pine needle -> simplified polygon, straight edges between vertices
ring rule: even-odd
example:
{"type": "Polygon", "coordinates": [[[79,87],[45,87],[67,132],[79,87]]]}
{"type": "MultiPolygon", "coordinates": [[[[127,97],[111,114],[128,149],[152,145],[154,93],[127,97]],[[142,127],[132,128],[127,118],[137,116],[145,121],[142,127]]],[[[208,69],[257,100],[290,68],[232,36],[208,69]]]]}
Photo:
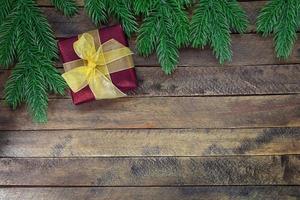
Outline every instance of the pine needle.
{"type": "Polygon", "coordinates": [[[109,19],[108,20],[108,16],[112,16],[118,20],[121,23],[126,34],[129,37],[134,33],[137,31],[137,24],[136,19],[134,13],[132,9],[132,1],[130,0],[85,0],[84,2],[84,6],[87,13],[90,17],[95,25],[99,26],[103,23],[107,23],[109,19]]]}
{"type": "Polygon", "coordinates": [[[291,55],[295,42],[297,38],[297,30],[299,29],[300,21],[300,0],[272,0],[262,9],[258,17],[257,22],[257,31],[260,32],[263,36],[267,36],[273,33],[274,35],[275,50],[278,58],[282,58],[287,59],[291,55]]]}
{"type": "Polygon", "coordinates": [[[44,16],[42,16],[34,0],[16,0],[14,7],[10,12],[11,13],[7,15],[5,10],[0,10],[0,15],[4,17],[4,21],[0,26],[0,60],[2,65],[7,67],[13,63],[16,57],[17,63],[9,79],[6,84],[4,93],[6,102],[14,109],[15,109],[24,102],[26,102],[28,109],[32,116],[34,121],[39,122],[47,122],[48,92],[53,92],[63,94],[66,87],[66,85],[59,73],[53,65],[52,59],[57,58],[57,52],[56,43],[50,27],[44,16]]]}
{"type": "Polygon", "coordinates": [[[136,19],[134,15],[134,13],[132,9],[132,1],[130,0],[118,0],[110,1],[112,0],[107,0],[107,8],[108,14],[114,16],[122,25],[125,32],[127,36],[131,36],[131,34],[136,32],[138,24],[137,25],[136,19]]]}
{"type": "Polygon", "coordinates": [[[188,37],[189,29],[189,22],[187,13],[184,10],[183,4],[187,3],[187,1],[171,0],[163,0],[165,1],[155,0],[148,1],[140,0],[136,0],[134,3],[135,12],[143,14],[144,19],[142,24],[139,30],[137,40],[137,50],[140,55],[148,56],[155,51],[158,57],[159,62],[162,67],[163,71],[167,74],[171,74],[175,69],[179,59],[179,48],[187,45],[189,41],[188,37]]]}
{"type": "Polygon", "coordinates": [[[90,17],[95,25],[100,26],[102,22],[103,23],[107,23],[108,21],[107,13],[106,9],[106,5],[104,0],[85,0],[84,2],[84,6],[87,13],[90,17]]]}
{"type": "Polygon", "coordinates": [[[218,58],[220,63],[222,64],[226,61],[230,61],[232,57],[231,44],[231,39],[230,37],[231,29],[241,33],[245,32],[249,23],[245,12],[240,6],[236,0],[199,0],[199,4],[195,10],[192,19],[190,28],[191,36],[191,43],[193,47],[198,48],[200,47],[203,48],[207,45],[210,45],[213,49],[214,54],[218,58]]]}
{"type": "Polygon", "coordinates": [[[69,17],[75,15],[77,12],[78,8],[74,0],[51,0],[52,4],[59,10],[63,12],[64,14],[65,15],[69,17]]]}

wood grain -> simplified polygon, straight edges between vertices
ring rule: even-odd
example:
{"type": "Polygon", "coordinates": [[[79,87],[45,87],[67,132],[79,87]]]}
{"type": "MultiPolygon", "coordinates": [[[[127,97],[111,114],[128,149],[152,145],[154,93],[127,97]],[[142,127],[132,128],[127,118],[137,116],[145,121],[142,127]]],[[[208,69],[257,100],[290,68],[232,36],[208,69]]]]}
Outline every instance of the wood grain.
{"type": "MultiPolygon", "coordinates": [[[[232,62],[220,66],[209,48],[201,49],[184,48],[180,52],[180,62],[177,70],[171,77],[163,74],[154,55],[147,58],[134,55],[140,87],[128,98],[110,101],[100,101],[74,107],[68,97],[51,96],[49,111],[49,123],[40,125],[33,124],[24,107],[14,113],[0,100],[0,187],[0,199],[9,200],[23,199],[72,200],[81,199],[138,200],[163,199],[170,200],[201,199],[205,200],[220,199],[300,199],[300,112],[300,40],[296,42],[293,53],[288,60],[279,60],[275,57],[272,37],[264,38],[255,33],[255,21],[259,11],[267,1],[246,1],[240,3],[247,13],[250,24],[246,35],[232,34],[232,47],[234,54],[232,62]]],[[[64,17],[49,4],[49,0],[37,0],[53,28],[57,37],[69,37],[95,28],[82,9],[83,0],[77,0],[80,6],[79,14],[72,18],[64,17]]],[[[0,97],[10,71],[3,69],[0,73],[0,97]]],[[[129,41],[131,49],[135,50],[136,43],[134,35],[129,41]]],[[[117,23],[111,20],[110,24],[117,23]]]]}
{"type": "Polygon", "coordinates": [[[100,188],[102,187],[68,188],[0,188],[0,199],[19,200],[21,199],[26,200],[39,200],[43,199],[48,200],[56,200],[60,199],[69,200],[84,200],[82,199],[91,200],[143,200],[159,200],[163,198],[165,200],[205,200],[248,199],[279,200],[295,200],[300,198],[300,187],[296,186],[241,186],[215,187],[212,186],[208,187],[108,187],[100,188]]]}
{"type": "MultiPolygon", "coordinates": [[[[190,67],[178,68],[171,76],[166,76],[161,70],[156,67],[138,67],[136,68],[139,85],[138,90],[129,94],[135,96],[204,96],[227,95],[235,95],[274,94],[287,94],[300,93],[300,65],[271,65],[269,66],[254,66],[232,67],[190,67]]],[[[4,70],[0,70],[0,97],[3,97],[3,92],[5,83],[8,79],[10,71],[4,70]]],[[[69,98],[69,96],[65,97],[60,96],[51,96],[51,98],[69,98]]]]}
{"type": "Polygon", "coordinates": [[[108,100],[96,101],[78,106],[74,106],[70,99],[51,100],[49,104],[49,122],[45,124],[33,124],[24,106],[13,113],[8,107],[4,106],[2,101],[0,121],[0,130],[12,130],[73,129],[109,129],[132,128],[229,128],[274,127],[299,127],[300,123],[300,95],[275,95],[271,96],[255,96],[233,97],[163,97],[141,98],[126,98],[114,100],[108,100]]]}
{"type": "Polygon", "coordinates": [[[119,156],[201,156],[242,155],[267,155],[290,154],[300,154],[300,128],[273,128],[269,129],[186,129],[176,130],[172,129],[154,130],[98,130],[36,131],[4,131],[0,132],[0,157],[80,157],[119,156]]]}
{"type": "Polygon", "coordinates": [[[73,158],[0,158],[0,185],[13,186],[17,185],[30,186],[136,186],[160,186],[207,185],[300,185],[300,156],[268,156],[202,157],[153,157],[133,158],[129,157],[125,158],[73,158]]]}

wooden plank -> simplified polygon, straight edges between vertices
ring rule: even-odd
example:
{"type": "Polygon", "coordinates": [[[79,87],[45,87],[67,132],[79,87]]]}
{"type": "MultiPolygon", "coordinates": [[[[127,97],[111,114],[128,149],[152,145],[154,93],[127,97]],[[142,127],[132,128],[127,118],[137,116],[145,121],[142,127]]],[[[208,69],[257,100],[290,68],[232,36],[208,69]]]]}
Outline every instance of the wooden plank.
{"type": "MultiPolygon", "coordinates": [[[[300,93],[300,65],[272,65],[268,66],[254,66],[232,67],[191,67],[179,68],[170,76],[166,76],[161,70],[156,67],[138,67],[136,68],[139,85],[138,89],[130,94],[134,96],[204,96],[227,95],[248,95],[261,94],[287,94],[300,93]]],[[[3,97],[3,92],[5,83],[9,77],[10,71],[4,70],[0,70],[0,98],[3,97]]],[[[64,98],[60,96],[51,96],[51,98],[64,98]]]]}
{"type": "MultiPolygon", "coordinates": [[[[41,8],[46,16],[57,25],[60,23],[67,23],[71,21],[76,24],[80,23],[81,28],[90,29],[94,29],[94,25],[90,22],[92,21],[87,17],[83,8],[79,8],[78,14],[72,17],[71,19],[63,16],[62,13],[59,12],[52,8],[50,3],[48,2],[50,1],[39,1],[38,3],[42,6],[46,6],[48,7],[43,7],[41,8]]],[[[257,16],[266,3],[266,1],[253,1],[251,2],[240,2],[240,4],[244,10],[245,10],[247,15],[250,22],[249,26],[246,32],[248,33],[252,32],[256,32],[256,27],[255,25],[257,16]]],[[[193,9],[189,9],[190,17],[192,16],[193,9]]],[[[78,2],[79,6],[83,6],[83,2],[78,2]]],[[[111,22],[115,23],[118,21],[111,20],[110,24],[111,22]]],[[[141,23],[142,22],[138,19],[139,23],[141,23]]]]}
{"type": "Polygon", "coordinates": [[[156,200],[162,199],[167,200],[214,200],[237,199],[253,199],[276,200],[293,200],[300,199],[300,187],[296,186],[230,186],[226,187],[222,186],[213,187],[107,187],[101,188],[101,187],[57,188],[0,188],[0,199],[18,200],[22,199],[39,200],[43,199],[50,200],[64,199],[67,200],[81,200],[85,199],[90,200],[156,200]]]}
{"type": "Polygon", "coordinates": [[[49,122],[45,124],[33,124],[24,107],[13,112],[1,102],[0,130],[12,130],[71,129],[109,129],[132,128],[223,128],[280,127],[284,126],[289,127],[299,127],[300,123],[300,95],[274,95],[272,96],[253,96],[231,97],[163,97],[141,98],[125,98],[114,100],[108,100],[96,101],[78,106],[74,106],[70,99],[51,100],[49,107],[49,122]]]}
{"type": "MultiPolygon", "coordinates": [[[[288,60],[280,60],[275,57],[272,37],[264,38],[256,34],[247,34],[243,35],[237,34],[232,34],[232,46],[233,54],[232,62],[225,63],[225,66],[255,65],[295,63],[300,63],[300,40],[297,40],[293,53],[288,60]]],[[[61,15],[53,8],[43,8],[46,15],[55,32],[57,37],[67,37],[90,30],[95,28],[89,18],[84,13],[81,9],[80,14],[70,19],[61,15]]],[[[213,55],[212,51],[208,48],[202,49],[185,48],[180,51],[180,59],[179,66],[221,66],[213,55]]],[[[141,66],[158,66],[158,62],[154,54],[148,58],[140,57],[142,56],[134,56],[136,65],[141,66]]],[[[129,42],[131,49],[135,49],[136,44],[134,36],[129,42]]],[[[252,20],[255,18],[257,10],[252,12],[254,13],[250,15],[252,20]]],[[[247,7],[248,10],[253,9],[252,4],[247,7]]]]}
{"type": "MultiPolygon", "coordinates": [[[[300,40],[296,41],[295,45],[290,57],[285,60],[281,60],[276,57],[274,50],[273,38],[271,37],[264,38],[257,34],[246,34],[242,35],[238,34],[234,34],[232,37],[232,48],[233,54],[232,61],[228,62],[223,65],[219,64],[218,61],[213,54],[210,48],[199,49],[191,48],[184,48],[180,50],[180,58],[178,66],[191,66],[206,67],[229,66],[236,66],[259,65],[282,64],[293,64],[300,63],[300,40]]],[[[134,59],[136,66],[158,66],[157,58],[153,54],[147,58],[142,57],[135,54],[134,59]]],[[[129,40],[130,48],[134,50],[136,45],[134,39],[129,40]]],[[[300,38],[300,34],[298,34],[298,38],[300,38]]]]}
{"type": "Polygon", "coordinates": [[[176,130],[172,129],[152,130],[91,130],[43,131],[4,131],[0,132],[0,157],[76,157],[123,156],[209,156],[232,155],[267,155],[290,154],[300,154],[300,128],[272,128],[270,129],[190,129],[186,129],[176,130]]]}
{"type": "MultiPolygon", "coordinates": [[[[256,31],[256,27],[255,25],[256,19],[260,11],[264,6],[267,2],[268,1],[247,1],[245,2],[240,2],[240,4],[245,11],[247,15],[250,22],[250,24],[248,28],[247,33],[256,31]]],[[[45,14],[49,16],[51,13],[46,12],[49,10],[49,6],[53,6],[52,5],[49,0],[39,0],[37,1],[40,6],[48,6],[45,8],[41,8],[43,9],[45,14]]],[[[84,13],[84,9],[82,8],[80,8],[78,14],[72,18],[76,18],[78,19],[81,17],[86,16],[82,13],[84,13]]],[[[87,18],[85,19],[84,20],[89,23],[85,23],[81,25],[88,26],[89,26],[90,30],[93,26],[87,18]]],[[[62,15],[62,14],[57,12],[50,18],[55,18],[62,15]]],[[[83,1],[79,0],[80,1],[77,0],[77,5],[80,5],[78,6],[83,7],[83,1]]],[[[193,9],[191,9],[189,10],[190,16],[192,16],[193,9]]],[[[70,20],[76,20],[73,22],[77,22],[76,19],[72,19],[70,20]]],[[[60,20],[62,20],[58,18],[58,22],[60,20]]]]}
{"type": "Polygon", "coordinates": [[[194,67],[178,68],[171,76],[167,76],[160,70],[148,67],[141,68],[137,68],[137,74],[139,81],[139,87],[136,92],[137,95],[142,96],[191,96],[224,95],[269,94],[275,94],[300,93],[300,65],[274,65],[272,66],[251,66],[229,67],[194,67]]]}
{"type": "Polygon", "coordinates": [[[14,186],[18,185],[27,186],[128,186],[160,186],[207,185],[300,185],[300,156],[262,156],[198,157],[152,157],[134,158],[130,157],[122,158],[51,158],[0,158],[0,186],[14,186]]]}
{"type": "MultiPolygon", "coordinates": [[[[232,47],[234,55],[233,56],[232,62],[226,63],[225,66],[231,66],[260,65],[271,64],[300,63],[300,40],[297,40],[294,50],[291,56],[288,60],[280,60],[276,58],[274,51],[272,37],[264,38],[256,34],[244,34],[246,35],[232,34],[232,47]]],[[[44,12],[53,28],[57,37],[67,37],[90,30],[95,28],[91,21],[84,13],[82,9],[80,10],[79,14],[72,18],[68,18],[63,16],[52,7],[43,8],[44,12]]],[[[213,55],[212,51],[208,48],[202,49],[185,48],[180,51],[180,61],[179,66],[221,66],[213,55]]],[[[158,62],[154,54],[148,58],[146,58],[139,56],[134,56],[136,65],[141,66],[158,66],[158,62]]],[[[244,7],[247,10],[251,10],[249,15],[252,22],[256,18],[258,7],[253,6],[254,2],[244,7]]],[[[129,41],[131,49],[135,50],[135,39],[134,37],[129,41]]],[[[262,2],[256,2],[258,4],[261,6],[262,2]]],[[[250,2],[242,2],[246,4],[250,2]]]]}

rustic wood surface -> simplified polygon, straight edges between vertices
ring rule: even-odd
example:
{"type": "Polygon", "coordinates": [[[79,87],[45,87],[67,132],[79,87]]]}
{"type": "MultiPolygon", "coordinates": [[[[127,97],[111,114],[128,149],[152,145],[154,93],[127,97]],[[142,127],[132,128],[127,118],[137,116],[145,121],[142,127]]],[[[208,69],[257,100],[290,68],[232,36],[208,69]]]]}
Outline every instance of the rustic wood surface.
{"type": "Polygon", "coordinates": [[[300,94],[295,95],[248,96],[228,97],[169,97],[125,98],[112,101],[110,100],[96,101],[78,106],[73,105],[71,99],[52,99],[49,103],[49,122],[45,124],[37,124],[31,123],[31,119],[27,112],[25,107],[20,108],[16,111],[12,112],[10,108],[3,106],[3,101],[0,102],[2,106],[0,121],[0,130],[30,130],[53,129],[93,129],[150,128],[237,128],[260,127],[278,127],[282,126],[291,127],[300,127],[300,94]]]}
{"type": "Polygon", "coordinates": [[[227,155],[265,155],[300,154],[299,144],[300,136],[300,129],[296,128],[268,128],[266,129],[168,129],[163,129],[155,130],[151,129],[105,130],[79,130],[53,131],[2,131],[0,141],[0,157],[95,157],[100,155],[112,157],[116,156],[120,157],[125,156],[218,156],[227,155]]]}
{"type": "MultiPolygon", "coordinates": [[[[136,70],[138,78],[139,88],[130,94],[134,97],[139,96],[149,97],[158,96],[202,96],[249,95],[260,94],[258,95],[273,94],[296,94],[300,92],[300,65],[290,64],[292,65],[276,65],[254,66],[228,67],[179,67],[172,75],[167,76],[157,67],[136,67],[136,70]]],[[[0,98],[2,98],[4,86],[9,76],[10,72],[9,70],[0,70],[0,98]]],[[[70,96],[52,96],[49,98],[70,98],[70,96]]]]}
{"type": "MultiPolygon", "coordinates": [[[[255,20],[261,8],[265,5],[266,1],[239,1],[249,17],[251,24],[244,35],[232,33],[232,47],[234,56],[232,62],[220,65],[209,48],[201,49],[186,48],[181,50],[180,63],[174,74],[166,77],[160,69],[155,55],[145,58],[134,55],[139,84],[139,88],[126,98],[112,101],[99,101],[74,107],[69,96],[50,95],[49,108],[49,123],[41,125],[33,124],[24,106],[15,112],[3,103],[3,89],[11,70],[0,70],[0,199],[7,200],[148,200],[225,200],[232,199],[295,200],[300,199],[300,40],[296,42],[292,55],[286,60],[279,60],[275,57],[272,37],[264,38],[256,33],[255,20]]],[[[67,18],[53,8],[48,0],[37,0],[53,28],[57,38],[68,37],[95,28],[84,12],[82,0],[76,0],[80,7],[79,13],[73,18],[67,18]]],[[[135,51],[135,35],[129,41],[131,49],[135,51]]],[[[56,65],[62,73],[62,66],[59,61],[56,65]]]]}
{"type": "Polygon", "coordinates": [[[197,185],[277,185],[295,185],[299,183],[300,179],[300,155],[283,155],[279,156],[261,156],[197,157],[144,157],[140,158],[132,157],[73,158],[0,158],[0,185],[14,186],[15,185],[32,186],[36,185],[43,186],[58,186],[62,185],[67,186],[161,186],[168,185],[172,186],[197,185]]]}

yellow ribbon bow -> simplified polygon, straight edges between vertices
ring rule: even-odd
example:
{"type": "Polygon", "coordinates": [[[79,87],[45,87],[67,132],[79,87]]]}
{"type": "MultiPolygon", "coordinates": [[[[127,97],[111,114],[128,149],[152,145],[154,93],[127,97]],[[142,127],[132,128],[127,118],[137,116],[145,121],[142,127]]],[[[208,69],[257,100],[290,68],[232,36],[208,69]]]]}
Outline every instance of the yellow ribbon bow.
{"type": "Polygon", "coordinates": [[[82,59],[84,60],[85,66],[77,67],[69,71],[64,73],[62,76],[65,80],[73,92],[77,92],[81,90],[88,85],[90,88],[96,99],[110,99],[122,97],[127,96],[121,91],[112,83],[107,65],[122,58],[133,54],[130,49],[121,44],[115,40],[110,40],[100,45],[100,46],[96,51],[95,42],[93,36],[88,33],[84,33],[73,45],[75,53],[82,59]],[[121,48],[114,49],[113,46],[117,46],[121,48]],[[105,51],[102,49],[109,49],[109,51],[105,51]]]}

